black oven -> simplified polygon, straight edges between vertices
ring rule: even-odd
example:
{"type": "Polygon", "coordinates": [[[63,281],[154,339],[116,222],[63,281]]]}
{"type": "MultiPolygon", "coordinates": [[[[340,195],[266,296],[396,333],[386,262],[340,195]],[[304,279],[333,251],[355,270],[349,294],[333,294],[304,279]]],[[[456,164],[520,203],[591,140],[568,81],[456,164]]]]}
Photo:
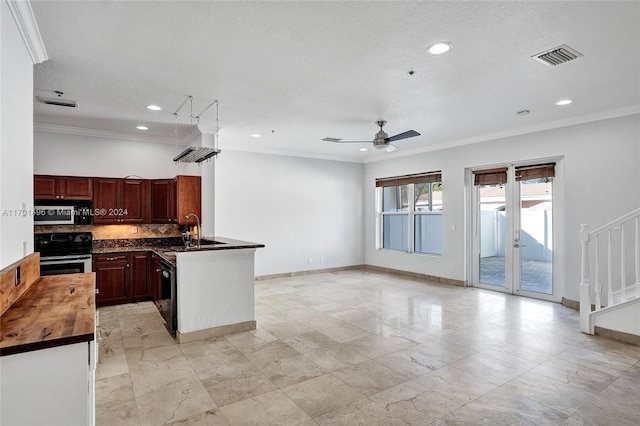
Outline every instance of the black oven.
{"type": "Polygon", "coordinates": [[[92,258],[91,253],[87,255],[55,256],[41,258],[40,265],[40,276],[64,274],[81,273],[92,272],[92,258]]]}
{"type": "Polygon", "coordinates": [[[63,233],[38,233],[34,235],[34,251],[40,252],[40,275],[44,276],[51,275],[92,272],[92,234],[89,232],[65,232],[63,233]]]}

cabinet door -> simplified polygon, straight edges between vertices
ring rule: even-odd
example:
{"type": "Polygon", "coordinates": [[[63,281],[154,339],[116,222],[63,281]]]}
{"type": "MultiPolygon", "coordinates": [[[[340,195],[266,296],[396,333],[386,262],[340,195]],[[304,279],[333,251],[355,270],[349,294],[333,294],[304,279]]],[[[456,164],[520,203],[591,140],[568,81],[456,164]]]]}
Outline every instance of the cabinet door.
{"type": "Polygon", "coordinates": [[[150,291],[153,296],[153,300],[156,306],[160,307],[162,296],[161,291],[162,279],[161,260],[159,256],[152,254],[151,256],[151,260],[149,263],[149,281],[150,291]]]}
{"type": "Polygon", "coordinates": [[[145,223],[149,221],[149,214],[150,200],[147,188],[148,181],[128,179],[123,179],[120,183],[121,187],[120,198],[121,202],[119,208],[123,213],[120,217],[119,223],[145,223]]]}
{"type": "Polygon", "coordinates": [[[34,199],[39,199],[46,200],[55,199],[59,197],[58,192],[58,179],[54,176],[34,175],[34,199]]]}
{"type": "Polygon", "coordinates": [[[98,306],[103,306],[129,302],[130,300],[128,288],[129,284],[129,276],[130,272],[129,263],[126,255],[111,256],[109,260],[99,260],[94,262],[94,271],[96,274],[96,285],[99,291],[96,301],[98,306]]]}
{"type": "Polygon", "coordinates": [[[62,199],[77,200],[92,200],[93,196],[93,179],[84,177],[60,177],[59,180],[60,195],[62,199]]]}
{"type": "Polygon", "coordinates": [[[152,223],[169,223],[173,222],[175,214],[175,204],[173,192],[174,185],[172,179],[164,179],[162,180],[153,180],[150,185],[151,191],[151,219],[152,223]]]}
{"type": "Polygon", "coordinates": [[[177,188],[176,192],[177,200],[177,215],[178,223],[184,224],[186,215],[193,213],[197,214],[202,223],[201,208],[201,176],[177,176],[177,188]]]}
{"type": "Polygon", "coordinates": [[[131,277],[132,298],[134,302],[147,300],[153,297],[149,290],[150,286],[148,284],[148,252],[130,252],[129,257],[131,268],[131,277]]]}
{"type": "Polygon", "coordinates": [[[118,218],[116,214],[119,207],[118,204],[118,185],[119,179],[111,178],[94,178],[94,201],[93,206],[95,214],[96,213],[93,219],[94,224],[107,223],[118,223],[118,218]]]}

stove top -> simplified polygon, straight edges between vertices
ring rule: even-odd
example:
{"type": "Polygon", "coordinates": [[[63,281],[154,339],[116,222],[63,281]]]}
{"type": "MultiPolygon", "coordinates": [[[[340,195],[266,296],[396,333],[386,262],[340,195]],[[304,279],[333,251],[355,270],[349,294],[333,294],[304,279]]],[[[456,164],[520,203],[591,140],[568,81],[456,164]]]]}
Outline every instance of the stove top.
{"type": "Polygon", "coordinates": [[[41,257],[60,256],[66,255],[89,254],[92,252],[92,232],[64,232],[62,233],[42,233],[34,234],[34,251],[40,252],[41,257]]]}

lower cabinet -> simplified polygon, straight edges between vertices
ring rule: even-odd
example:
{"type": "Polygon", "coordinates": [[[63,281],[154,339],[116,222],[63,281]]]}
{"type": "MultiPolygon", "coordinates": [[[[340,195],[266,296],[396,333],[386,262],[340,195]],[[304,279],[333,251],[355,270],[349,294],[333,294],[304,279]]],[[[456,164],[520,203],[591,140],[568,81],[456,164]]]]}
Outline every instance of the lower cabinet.
{"type": "Polygon", "coordinates": [[[159,256],[155,254],[151,254],[149,265],[149,282],[150,290],[153,296],[153,300],[156,305],[159,309],[161,308],[162,292],[162,260],[159,256]]]}
{"type": "Polygon", "coordinates": [[[149,256],[148,252],[130,252],[128,253],[98,254],[93,256],[93,270],[96,274],[96,286],[98,290],[96,301],[98,306],[104,306],[149,300],[154,297],[148,281],[148,262],[149,256]]]}
{"type": "Polygon", "coordinates": [[[96,340],[89,342],[83,342],[0,357],[0,369],[2,388],[1,396],[0,425],[42,425],[53,426],[88,425],[93,426],[95,422],[95,390],[96,340]]]}
{"type": "Polygon", "coordinates": [[[149,254],[146,252],[131,252],[129,255],[131,274],[130,273],[131,289],[131,297],[134,302],[149,300],[153,295],[149,290],[148,274],[149,254]]]}

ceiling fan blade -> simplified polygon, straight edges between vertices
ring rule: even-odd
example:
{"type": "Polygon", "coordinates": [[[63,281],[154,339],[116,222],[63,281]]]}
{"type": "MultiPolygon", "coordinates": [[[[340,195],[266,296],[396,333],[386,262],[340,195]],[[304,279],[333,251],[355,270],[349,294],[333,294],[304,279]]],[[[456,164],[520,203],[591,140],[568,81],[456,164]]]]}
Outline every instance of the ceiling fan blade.
{"type": "Polygon", "coordinates": [[[332,138],[329,137],[321,139],[324,141],[336,143],[370,143],[373,141],[362,141],[348,140],[344,140],[336,138],[332,138]]]}
{"type": "Polygon", "coordinates": [[[404,132],[391,137],[388,139],[390,143],[391,142],[412,137],[418,136],[421,134],[414,130],[410,130],[405,132],[404,132]]]}
{"type": "Polygon", "coordinates": [[[390,144],[388,144],[388,145],[385,149],[386,152],[393,152],[399,149],[399,148],[394,145],[390,144]]]}

